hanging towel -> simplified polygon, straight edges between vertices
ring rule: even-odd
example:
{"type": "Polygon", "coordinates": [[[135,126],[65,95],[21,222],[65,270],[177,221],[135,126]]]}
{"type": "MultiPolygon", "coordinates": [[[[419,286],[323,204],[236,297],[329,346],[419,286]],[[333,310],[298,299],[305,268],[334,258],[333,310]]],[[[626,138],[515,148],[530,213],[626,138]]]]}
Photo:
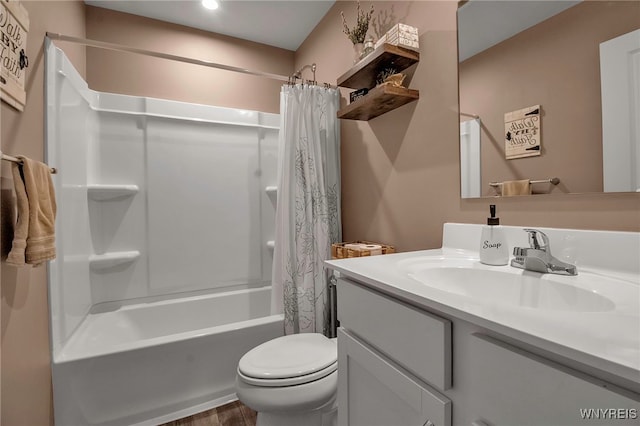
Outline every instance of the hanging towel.
{"type": "Polygon", "coordinates": [[[522,180],[508,181],[502,182],[502,196],[506,196],[531,195],[531,189],[530,180],[522,180]]]}
{"type": "Polygon", "coordinates": [[[8,256],[7,263],[20,267],[26,263],[36,266],[47,260],[51,260],[56,257],[55,244],[55,231],[56,201],[49,166],[22,156],[17,156],[23,164],[12,163],[12,171],[17,201],[18,217],[14,231],[14,238],[11,251],[8,256]]]}

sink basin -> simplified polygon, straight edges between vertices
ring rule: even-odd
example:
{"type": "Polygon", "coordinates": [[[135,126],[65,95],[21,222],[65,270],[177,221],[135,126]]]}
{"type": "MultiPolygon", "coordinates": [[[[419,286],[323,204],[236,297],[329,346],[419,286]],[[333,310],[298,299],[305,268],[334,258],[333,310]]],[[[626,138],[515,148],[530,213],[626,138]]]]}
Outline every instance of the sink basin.
{"type": "Polygon", "coordinates": [[[487,301],[494,304],[510,305],[516,307],[558,311],[589,312],[601,312],[614,310],[617,304],[594,289],[592,284],[602,284],[607,278],[586,273],[576,277],[565,277],[515,269],[508,266],[502,267],[487,267],[472,259],[422,258],[399,264],[400,269],[411,278],[431,288],[457,295],[487,301]]]}

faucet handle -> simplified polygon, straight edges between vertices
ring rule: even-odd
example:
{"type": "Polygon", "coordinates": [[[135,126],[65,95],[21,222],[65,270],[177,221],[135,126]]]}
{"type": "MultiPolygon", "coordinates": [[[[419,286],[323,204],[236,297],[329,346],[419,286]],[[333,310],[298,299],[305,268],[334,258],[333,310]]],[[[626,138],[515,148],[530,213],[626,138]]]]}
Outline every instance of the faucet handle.
{"type": "Polygon", "coordinates": [[[527,253],[529,249],[528,248],[518,247],[514,247],[513,250],[513,255],[517,258],[521,258],[527,255],[527,253]]]}
{"type": "Polygon", "coordinates": [[[535,229],[527,228],[523,230],[528,233],[530,247],[534,249],[547,250],[549,246],[549,240],[546,234],[542,231],[535,229]],[[537,237],[540,236],[542,241],[542,245],[537,237]]]}

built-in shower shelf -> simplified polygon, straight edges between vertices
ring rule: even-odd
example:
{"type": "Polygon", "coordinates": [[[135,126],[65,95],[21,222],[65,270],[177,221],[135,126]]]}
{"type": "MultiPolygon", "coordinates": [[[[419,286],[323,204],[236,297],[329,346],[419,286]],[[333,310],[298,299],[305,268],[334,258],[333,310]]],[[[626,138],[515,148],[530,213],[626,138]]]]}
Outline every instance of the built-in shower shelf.
{"type": "Polygon", "coordinates": [[[277,197],[278,187],[276,186],[266,186],[265,188],[265,192],[273,205],[275,206],[277,202],[277,197]]]}
{"type": "Polygon", "coordinates": [[[132,251],[112,252],[101,254],[94,254],[89,257],[89,263],[91,268],[95,270],[100,270],[135,262],[140,256],[140,252],[136,250],[132,251]]]}
{"type": "Polygon", "coordinates": [[[265,188],[265,192],[269,195],[277,195],[278,187],[276,186],[268,186],[265,188]]]}
{"type": "Polygon", "coordinates": [[[113,200],[133,196],[139,192],[139,187],[136,185],[105,185],[95,184],[93,185],[88,185],[88,197],[93,200],[98,201],[113,200]]]}

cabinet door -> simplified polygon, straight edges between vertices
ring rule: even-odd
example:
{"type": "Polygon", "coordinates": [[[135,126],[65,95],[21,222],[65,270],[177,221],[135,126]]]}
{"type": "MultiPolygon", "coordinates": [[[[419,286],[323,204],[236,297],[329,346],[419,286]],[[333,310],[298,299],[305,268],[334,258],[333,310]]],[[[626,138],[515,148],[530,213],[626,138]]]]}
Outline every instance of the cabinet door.
{"type": "Polygon", "coordinates": [[[451,426],[451,401],[424,385],[419,383],[399,368],[395,366],[340,327],[338,334],[338,426],[451,426]]]}
{"type": "Polygon", "coordinates": [[[451,349],[451,321],[408,305],[345,279],[339,279],[338,288],[338,317],[343,327],[387,357],[400,365],[425,382],[442,390],[450,389],[452,383],[451,364],[452,360],[451,349]]]}
{"type": "Polygon", "coordinates": [[[495,426],[560,425],[639,425],[640,395],[623,390],[589,376],[484,335],[472,334],[469,357],[471,365],[469,385],[471,398],[467,408],[469,416],[480,424],[495,426]]]}

